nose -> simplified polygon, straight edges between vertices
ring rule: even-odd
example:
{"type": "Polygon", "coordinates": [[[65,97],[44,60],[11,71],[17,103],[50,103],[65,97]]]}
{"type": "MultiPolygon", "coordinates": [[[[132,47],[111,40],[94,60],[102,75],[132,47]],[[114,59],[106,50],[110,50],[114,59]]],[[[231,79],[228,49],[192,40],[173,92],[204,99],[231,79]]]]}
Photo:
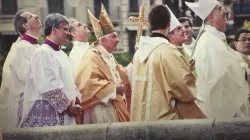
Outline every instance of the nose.
{"type": "Polygon", "coordinates": [[[118,37],[117,39],[117,43],[121,42],[120,41],[118,37]]]}
{"type": "Polygon", "coordinates": [[[183,26],[182,28],[182,32],[186,32],[187,31],[183,26]]]}

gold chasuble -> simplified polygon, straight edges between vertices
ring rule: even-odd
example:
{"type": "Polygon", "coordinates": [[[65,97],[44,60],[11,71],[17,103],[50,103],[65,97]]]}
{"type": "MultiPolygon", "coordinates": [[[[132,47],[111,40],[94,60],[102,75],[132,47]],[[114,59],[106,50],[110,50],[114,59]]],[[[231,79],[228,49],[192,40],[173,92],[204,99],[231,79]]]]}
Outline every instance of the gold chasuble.
{"type": "MultiPolygon", "coordinates": [[[[83,120],[78,120],[82,118],[76,118],[77,122],[86,124],[101,123],[124,122],[130,121],[130,114],[129,110],[130,106],[131,87],[126,70],[118,64],[113,55],[110,53],[103,47],[97,43],[93,43],[90,50],[88,50],[82,59],[81,63],[76,74],[75,82],[77,87],[82,95],[82,100],[81,105],[84,110],[83,120]],[[126,102],[121,95],[116,93],[116,86],[125,85],[126,102]]],[[[114,27],[103,5],[101,5],[101,11],[100,15],[99,20],[95,18],[88,9],[89,16],[94,30],[95,35],[97,39],[109,34],[115,32],[114,27]]]]}
{"type": "Polygon", "coordinates": [[[151,37],[141,37],[139,45],[139,49],[136,53],[134,57],[134,61],[133,66],[134,67],[133,74],[132,96],[131,105],[131,115],[130,117],[131,121],[145,121],[166,120],[195,119],[206,118],[206,116],[200,108],[196,102],[195,91],[195,78],[189,68],[189,63],[185,57],[179,51],[175,46],[169,43],[167,39],[161,35],[157,33],[153,33],[151,37]]]}
{"type": "Polygon", "coordinates": [[[87,52],[83,58],[79,69],[76,75],[75,83],[77,87],[82,95],[82,102],[81,104],[84,109],[84,119],[86,123],[98,123],[113,122],[117,121],[122,122],[126,122],[130,121],[129,116],[130,115],[129,110],[123,100],[122,95],[116,94],[116,100],[111,100],[106,104],[100,102],[113,91],[116,84],[121,84],[118,82],[122,82],[126,87],[126,93],[127,101],[131,102],[130,101],[131,89],[126,72],[121,66],[119,66],[114,58],[113,59],[108,56],[98,44],[95,44],[93,48],[87,52]],[[105,118],[106,112],[110,112],[107,114],[111,115],[114,110],[115,119],[105,118]],[[112,64],[116,64],[115,69],[113,68],[112,64]]]}

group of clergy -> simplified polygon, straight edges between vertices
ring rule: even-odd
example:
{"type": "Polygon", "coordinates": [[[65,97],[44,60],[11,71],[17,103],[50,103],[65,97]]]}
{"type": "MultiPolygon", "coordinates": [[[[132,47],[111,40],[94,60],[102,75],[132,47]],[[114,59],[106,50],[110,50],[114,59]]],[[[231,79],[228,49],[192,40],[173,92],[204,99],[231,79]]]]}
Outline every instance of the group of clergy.
{"type": "Polygon", "coordinates": [[[200,0],[196,3],[185,2],[187,6],[197,14],[204,22],[196,40],[192,36],[192,24],[187,17],[176,18],[167,5],[155,5],[149,13],[148,18],[151,36],[141,36],[132,62],[125,68],[118,63],[112,53],[119,43],[119,39],[111,20],[102,4],[99,20],[87,9],[97,41],[90,45],[88,41],[89,30],[87,26],[75,19],[70,19],[58,13],[48,14],[43,25],[46,38],[42,45],[38,45],[38,35],[42,26],[38,16],[29,12],[18,12],[14,19],[14,27],[20,36],[17,41],[12,44],[11,49],[6,59],[3,69],[3,78],[0,93],[0,128],[33,127],[39,127],[65,125],[105,123],[139,121],[172,120],[218,118],[250,117],[249,96],[249,61],[248,56],[250,52],[250,30],[241,30],[235,35],[234,50],[229,47],[226,41],[226,37],[223,32],[226,26],[226,9],[216,0],[200,0]],[[73,48],[68,56],[61,49],[71,39],[73,43],[73,48]]]}

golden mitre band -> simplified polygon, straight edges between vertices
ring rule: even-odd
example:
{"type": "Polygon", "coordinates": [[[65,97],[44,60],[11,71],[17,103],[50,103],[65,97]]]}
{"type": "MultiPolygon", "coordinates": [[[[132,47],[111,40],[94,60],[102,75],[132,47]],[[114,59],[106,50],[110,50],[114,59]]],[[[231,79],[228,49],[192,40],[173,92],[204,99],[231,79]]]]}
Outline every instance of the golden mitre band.
{"type": "Polygon", "coordinates": [[[89,9],[87,10],[89,15],[89,17],[91,21],[96,38],[98,39],[103,36],[104,36],[113,32],[115,32],[115,29],[113,25],[105,8],[103,4],[101,4],[101,10],[99,20],[96,18],[94,16],[89,10],[89,9]]]}

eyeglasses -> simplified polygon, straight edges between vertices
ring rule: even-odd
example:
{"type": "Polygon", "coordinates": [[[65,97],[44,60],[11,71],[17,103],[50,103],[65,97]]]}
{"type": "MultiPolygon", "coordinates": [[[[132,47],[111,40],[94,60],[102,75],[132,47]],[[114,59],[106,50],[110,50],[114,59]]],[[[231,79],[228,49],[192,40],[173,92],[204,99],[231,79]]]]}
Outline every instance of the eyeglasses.
{"type": "Polygon", "coordinates": [[[58,27],[64,30],[64,31],[69,32],[69,28],[67,27],[60,26],[58,27]]]}
{"type": "Polygon", "coordinates": [[[33,18],[38,19],[40,17],[36,16],[38,15],[32,14],[28,17],[27,16],[27,20],[29,20],[33,18]]]}
{"type": "Polygon", "coordinates": [[[220,12],[224,12],[227,13],[227,12],[226,8],[225,8],[221,6],[222,7],[217,8],[216,10],[220,12]]]}
{"type": "Polygon", "coordinates": [[[250,38],[242,38],[243,39],[237,41],[241,41],[244,42],[249,41],[250,43],[250,38]]]}

